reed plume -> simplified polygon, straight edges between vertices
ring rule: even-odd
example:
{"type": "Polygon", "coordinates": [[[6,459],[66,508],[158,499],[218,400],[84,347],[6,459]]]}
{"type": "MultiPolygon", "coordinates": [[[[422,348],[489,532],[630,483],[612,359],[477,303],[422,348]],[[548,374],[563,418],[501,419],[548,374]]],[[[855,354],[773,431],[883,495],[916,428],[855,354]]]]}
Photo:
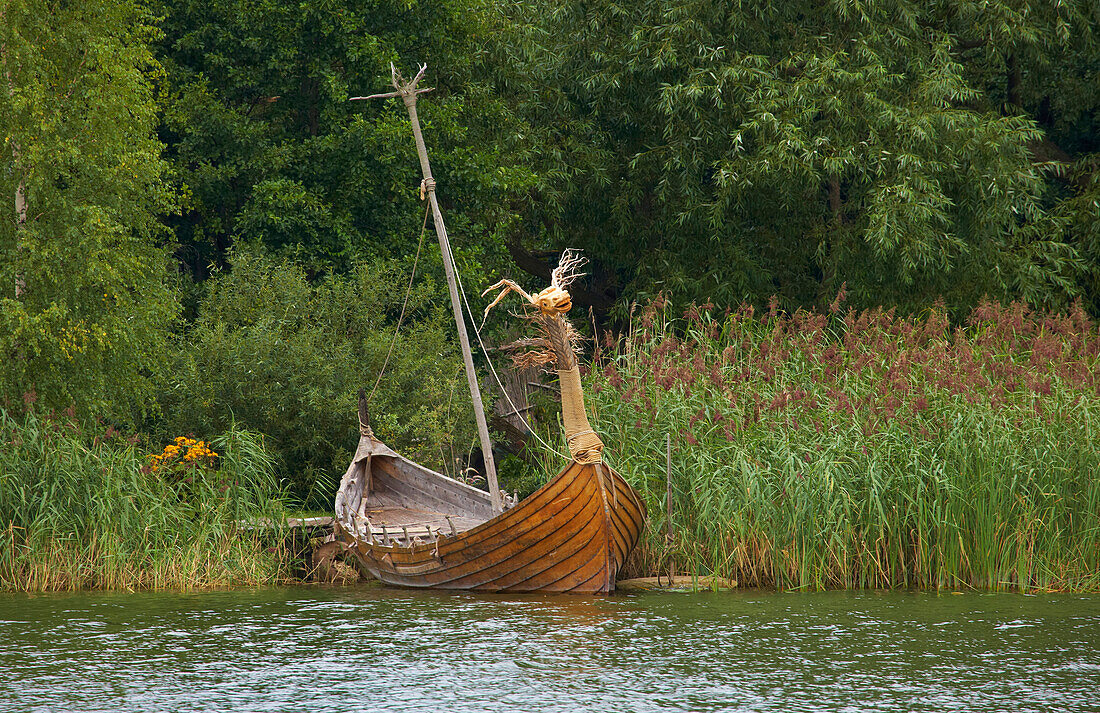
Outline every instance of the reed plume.
{"type": "Polygon", "coordinates": [[[962,325],[952,325],[942,305],[912,318],[884,309],[781,312],[775,305],[759,317],[750,305],[724,312],[692,305],[677,318],[664,300],[639,312],[632,331],[608,350],[590,378],[595,428],[615,448],[613,465],[646,497],[651,517],[650,537],[632,565],[637,573],[652,573],[665,556],[664,525],[664,434],[673,437],[674,524],[679,534],[672,551],[680,569],[740,580],[743,585],[788,588],[881,587],[1069,589],[1100,589],[1100,337],[1080,306],[1063,315],[1036,313],[1023,304],[982,303],[962,325]]]}

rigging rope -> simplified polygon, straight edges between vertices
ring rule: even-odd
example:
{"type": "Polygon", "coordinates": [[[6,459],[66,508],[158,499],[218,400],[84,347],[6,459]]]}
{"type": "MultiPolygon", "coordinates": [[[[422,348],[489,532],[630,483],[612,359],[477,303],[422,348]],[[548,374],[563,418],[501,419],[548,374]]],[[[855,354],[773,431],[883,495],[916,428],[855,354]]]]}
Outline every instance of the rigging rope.
{"type": "MultiPolygon", "coordinates": [[[[528,430],[544,448],[567,460],[570,458],[546,442],[530,424],[520,411],[503,384],[488,353],[475,319],[463,286],[457,264],[451,253],[450,260],[466,311],[469,315],[480,347],[495,381],[514,413],[528,430]]],[[[395,346],[406,311],[422,248],[430,206],[430,202],[426,207],[413,267],[397,324],[385,360],[367,399],[368,405],[373,397],[387,368],[395,346]]],[[[426,180],[421,183],[421,199],[426,198],[426,193],[434,189],[435,185],[433,180],[429,185],[426,180]]]]}
{"type": "MultiPolygon", "coordinates": [[[[383,365],[377,376],[375,383],[367,399],[367,403],[369,404],[387,368],[395,346],[406,311],[422,248],[430,206],[428,203],[425,208],[425,212],[414,262],[398,321],[383,365]]],[[[422,188],[422,200],[423,198],[423,186],[422,188]]]]}
{"type": "Polygon", "coordinates": [[[548,450],[568,460],[572,458],[562,453],[541,438],[522,414],[517,406],[512,400],[497,373],[483,341],[475,318],[466,296],[457,265],[454,260],[452,252],[450,261],[452,265],[455,276],[466,310],[470,317],[477,340],[492,374],[501,392],[505,397],[513,412],[521,421],[530,433],[548,450]]]}

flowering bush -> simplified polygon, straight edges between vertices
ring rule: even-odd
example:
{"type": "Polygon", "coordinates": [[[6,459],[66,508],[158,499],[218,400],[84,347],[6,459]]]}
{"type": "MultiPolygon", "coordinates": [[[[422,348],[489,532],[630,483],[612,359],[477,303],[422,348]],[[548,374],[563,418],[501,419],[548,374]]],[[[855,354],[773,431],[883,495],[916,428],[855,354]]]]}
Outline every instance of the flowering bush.
{"type": "MultiPolygon", "coordinates": [[[[681,534],[671,552],[683,565],[741,579],[744,583],[786,586],[861,586],[1096,587],[1100,582],[1100,340],[1095,326],[1078,306],[1068,315],[1037,314],[1021,304],[981,304],[963,325],[952,325],[942,305],[914,317],[900,317],[890,310],[843,311],[839,298],[827,312],[780,313],[775,303],[759,318],[751,306],[716,314],[711,305],[691,306],[679,321],[669,318],[670,307],[660,299],[639,314],[631,335],[613,344],[591,378],[595,419],[622,471],[649,494],[656,532],[664,530],[664,437],[673,438],[674,521],[681,534]]],[[[636,566],[652,569],[665,556],[664,543],[651,540],[636,566]]]]}
{"type": "Polygon", "coordinates": [[[172,444],[167,445],[161,454],[151,454],[147,457],[149,461],[147,468],[149,472],[164,472],[173,470],[203,467],[211,469],[215,467],[218,454],[209,447],[206,442],[181,436],[176,438],[172,444]]]}

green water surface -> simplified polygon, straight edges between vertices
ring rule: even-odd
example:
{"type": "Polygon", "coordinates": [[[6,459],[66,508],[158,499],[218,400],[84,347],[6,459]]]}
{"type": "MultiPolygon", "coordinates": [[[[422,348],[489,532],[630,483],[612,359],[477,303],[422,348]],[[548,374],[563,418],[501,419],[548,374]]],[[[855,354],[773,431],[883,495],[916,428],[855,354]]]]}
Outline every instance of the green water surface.
{"type": "Polygon", "coordinates": [[[751,711],[1100,711],[1100,597],[1075,595],[855,593],[775,593],[753,592],[624,595],[611,597],[484,596],[384,589],[300,587],[197,593],[97,593],[0,596],[0,711],[751,711]]]}

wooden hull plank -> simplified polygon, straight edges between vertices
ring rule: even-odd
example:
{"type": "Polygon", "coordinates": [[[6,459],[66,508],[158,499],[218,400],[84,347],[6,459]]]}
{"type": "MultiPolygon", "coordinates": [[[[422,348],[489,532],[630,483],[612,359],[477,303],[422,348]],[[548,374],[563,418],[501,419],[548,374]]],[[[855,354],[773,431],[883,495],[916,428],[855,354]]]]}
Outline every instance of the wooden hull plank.
{"type": "MultiPolygon", "coordinates": [[[[585,501],[591,502],[595,490],[589,482],[589,487],[570,500],[573,504],[581,503],[581,509],[562,510],[560,517],[552,517],[535,523],[531,517],[521,521],[526,530],[514,537],[510,531],[507,538],[496,538],[459,551],[464,557],[460,558],[450,555],[441,547],[439,560],[435,566],[435,570],[426,575],[424,586],[446,586],[456,588],[471,588],[489,581],[495,577],[503,576],[544,554],[547,549],[568,538],[575,529],[570,529],[569,524],[578,516],[586,516],[592,520],[596,514],[595,509],[582,507],[585,501]]],[[[430,552],[425,551],[415,560],[409,559],[399,564],[397,559],[393,559],[395,568],[403,565],[430,561],[430,552]]],[[[384,566],[382,558],[375,558],[384,566]]]]}
{"type": "Polygon", "coordinates": [[[555,488],[547,490],[547,495],[540,499],[534,495],[522,504],[521,508],[531,507],[533,514],[519,508],[508,512],[492,521],[493,528],[476,527],[457,536],[442,538],[437,545],[422,545],[416,548],[396,548],[392,553],[394,562],[413,563],[423,561],[428,555],[437,556],[446,562],[462,562],[476,559],[499,547],[504,532],[511,541],[522,537],[530,530],[540,525],[545,520],[568,508],[581,493],[586,483],[579,480],[562,480],[555,488]],[[536,513],[540,517],[531,517],[536,513]]]}
{"type": "MultiPolygon", "coordinates": [[[[495,589],[502,589],[522,583],[535,577],[554,565],[560,559],[574,552],[588,547],[601,530],[600,514],[593,508],[586,508],[575,513],[568,521],[552,528],[548,535],[527,546],[520,544],[515,548],[507,548],[506,557],[497,564],[477,571],[473,574],[451,581],[447,585],[460,587],[471,586],[475,588],[491,586],[495,589]]],[[[506,552],[506,548],[501,548],[501,554],[506,552]]]]}

